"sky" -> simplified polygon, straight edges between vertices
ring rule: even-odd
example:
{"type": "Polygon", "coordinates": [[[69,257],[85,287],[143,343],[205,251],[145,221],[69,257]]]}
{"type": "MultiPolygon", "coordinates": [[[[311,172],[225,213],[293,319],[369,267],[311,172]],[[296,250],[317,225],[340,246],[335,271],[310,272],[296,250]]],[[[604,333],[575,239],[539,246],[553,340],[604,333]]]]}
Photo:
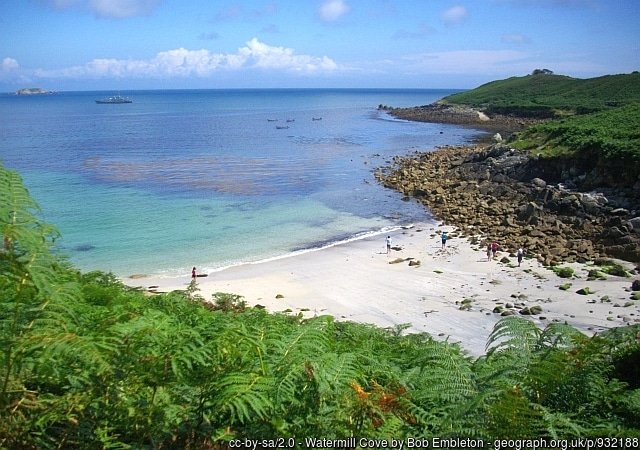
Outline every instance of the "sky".
{"type": "Polygon", "coordinates": [[[0,92],[9,92],[29,86],[53,90],[99,90],[219,88],[472,88],[493,80],[526,75],[539,68],[581,79],[640,70],[640,0],[125,0],[0,0],[0,92]]]}

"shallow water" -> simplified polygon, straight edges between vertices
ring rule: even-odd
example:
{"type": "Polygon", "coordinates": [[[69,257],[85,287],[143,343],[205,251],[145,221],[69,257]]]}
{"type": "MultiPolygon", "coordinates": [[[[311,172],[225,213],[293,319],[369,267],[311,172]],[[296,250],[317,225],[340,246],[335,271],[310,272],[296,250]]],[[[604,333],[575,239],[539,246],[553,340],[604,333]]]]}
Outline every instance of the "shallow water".
{"type": "Polygon", "coordinates": [[[114,93],[98,92],[72,92],[41,96],[0,95],[0,160],[6,168],[18,170],[41,207],[44,220],[57,225],[63,236],[58,249],[82,270],[109,270],[121,276],[139,273],[173,276],[187,273],[194,264],[202,273],[238,263],[268,259],[430,218],[423,208],[376,184],[372,170],[388,164],[393,156],[467,141],[477,132],[456,126],[397,121],[377,109],[377,105],[408,106],[428,104],[455,91],[433,90],[320,90],[236,90],[136,91],[120,93],[133,98],[133,104],[99,105],[94,100],[114,93]]]}

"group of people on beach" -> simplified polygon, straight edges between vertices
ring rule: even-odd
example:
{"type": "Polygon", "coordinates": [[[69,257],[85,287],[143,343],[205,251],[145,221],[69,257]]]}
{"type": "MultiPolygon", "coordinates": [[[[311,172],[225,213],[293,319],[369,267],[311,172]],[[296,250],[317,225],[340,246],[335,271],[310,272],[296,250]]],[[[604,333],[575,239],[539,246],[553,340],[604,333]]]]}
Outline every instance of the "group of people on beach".
{"type": "MultiPolygon", "coordinates": [[[[487,244],[487,256],[488,262],[496,258],[497,253],[499,246],[495,240],[487,244]]],[[[446,248],[446,244],[449,238],[446,231],[442,231],[440,236],[441,240],[442,249],[444,250],[446,248]]],[[[392,246],[392,240],[390,235],[387,235],[385,242],[386,242],[386,252],[388,256],[391,252],[392,246]]],[[[517,252],[518,266],[520,267],[524,254],[523,248],[519,248],[517,252]]],[[[197,277],[196,267],[193,267],[191,273],[191,277],[194,282],[197,277]]]]}
{"type": "MultiPolygon", "coordinates": [[[[497,253],[499,246],[495,240],[487,244],[487,260],[490,261],[496,258],[497,253]]],[[[521,246],[516,253],[518,263],[518,267],[520,267],[524,256],[524,251],[521,246]]]]}
{"type": "MultiPolygon", "coordinates": [[[[499,247],[498,243],[494,240],[487,243],[487,260],[490,261],[496,258],[499,247]]],[[[449,239],[448,235],[446,231],[442,231],[440,235],[442,248],[444,250],[446,247],[447,240],[449,239]]],[[[523,248],[519,248],[516,255],[518,263],[518,267],[520,267],[524,256],[524,252],[523,248]]],[[[386,241],[386,252],[389,256],[392,247],[392,243],[391,236],[387,234],[386,241]]]]}

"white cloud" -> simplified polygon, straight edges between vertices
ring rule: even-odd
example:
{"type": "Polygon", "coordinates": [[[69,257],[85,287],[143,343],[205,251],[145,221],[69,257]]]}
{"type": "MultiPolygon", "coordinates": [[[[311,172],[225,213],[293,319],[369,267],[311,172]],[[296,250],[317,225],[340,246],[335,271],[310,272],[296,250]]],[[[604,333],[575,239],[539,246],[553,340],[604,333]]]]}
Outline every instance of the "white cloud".
{"type": "Polygon", "coordinates": [[[273,70],[304,74],[333,72],[340,67],[330,58],[298,54],[291,48],[271,46],[253,38],[235,53],[213,53],[206,49],[192,50],[181,48],[161,52],[149,60],[95,59],[84,65],[55,70],[47,70],[39,69],[34,72],[35,76],[42,78],[80,78],[129,77],[140,78],[144,77],[163,78],[194,76],[205,77],[222,70],[230,71],[244,69],[273,70]]]}
{"type": "Polygon", "coordinates": [[[7,57],[5,57],[2,61],[2,65],[1,67],[3,72],[9,72],[17,70],[20,68],[18,61],[13,58],[7,57]]]}
{"type": "Polygon", "coordinates": [[[319,10],[319,15],[322,20],[327,22],[331,22],[335,21],[350,11],[349,5],[343,0],[325,0],[321,6],[319,10]]]}
{"type": "Polygon", "coordinates": [[[333,71],[337,68],[337,64],[332,60],[326,56],[321,58],[305,55],[296,55],[293,49],[282,47],[275,47],[262,43],[254,38],[246,44],[248,45],[239,50],[239,54],[245,57],[251,66],[266,69],[282,69],[296,72],[311,73],[326,71],[333,71]]]}
{"type": "Polygon", "coordinates": [[[443,12],[441,17],[443,21],[447,24],[455,24],[459,23],[465,19],[468,15],[467,9],[463,6],[458,5],[450,8],[443,12]]]}

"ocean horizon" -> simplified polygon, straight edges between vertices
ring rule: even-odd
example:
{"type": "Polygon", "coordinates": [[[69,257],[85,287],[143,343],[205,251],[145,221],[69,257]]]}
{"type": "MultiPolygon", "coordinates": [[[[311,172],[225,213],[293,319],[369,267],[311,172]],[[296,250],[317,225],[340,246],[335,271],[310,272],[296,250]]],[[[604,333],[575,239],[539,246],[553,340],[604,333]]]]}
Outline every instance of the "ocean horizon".
{"type": "Polygon", "coordinates": [[[200,273],[210,273],[229,266],[272,259],[385,232],[413,223],[433,220],[422,206],[376,183],[374,170],[390,164],[394,156],[468,142],[481,131],[452,125],[409,122],[394,119],[377,106],[409,107],[429,104],[460,90],[424,89],[227,89],[217,90],[83,91],[23,96],[0,94],[0,161],[6,168],[18,171],[40,208],[42,219],[57,226],[62,236],[55,249],[83,271],[100,270],[125,278],[135,273],[171,277],[187,275],[195,265],[200,273]],[[95,100],[117,94],[131,98],[131,104],[97,104],[95,100]]]}

